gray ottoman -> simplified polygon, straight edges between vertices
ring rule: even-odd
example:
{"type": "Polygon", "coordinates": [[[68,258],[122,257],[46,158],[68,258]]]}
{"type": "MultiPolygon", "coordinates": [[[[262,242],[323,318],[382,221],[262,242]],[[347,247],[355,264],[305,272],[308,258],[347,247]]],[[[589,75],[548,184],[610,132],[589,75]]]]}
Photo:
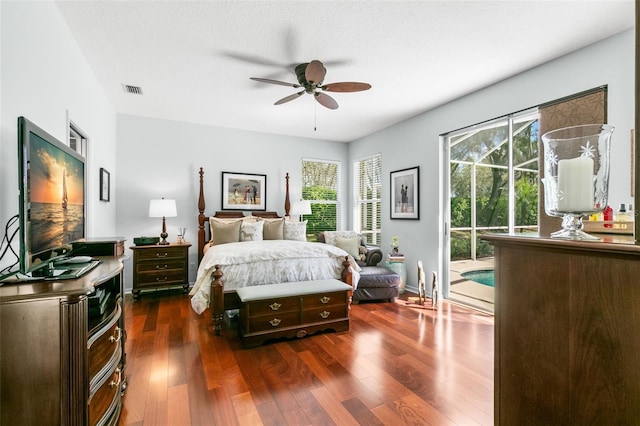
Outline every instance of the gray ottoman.
{"type": "Polygon", "coordinates": [[[376,300],[393,301],[399,296],[399,287],[401,280],[400,275],[384,267],[376,266],[363,266],[360,272],[360,279],[358,283],[357,288],[353,293],[352,299],[354,303],[364,300],[376,300]]]}

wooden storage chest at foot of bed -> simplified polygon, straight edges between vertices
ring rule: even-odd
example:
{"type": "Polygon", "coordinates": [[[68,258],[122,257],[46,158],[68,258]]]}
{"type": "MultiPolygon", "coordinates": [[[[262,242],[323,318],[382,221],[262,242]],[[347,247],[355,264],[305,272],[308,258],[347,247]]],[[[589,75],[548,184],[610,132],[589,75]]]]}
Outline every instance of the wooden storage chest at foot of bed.
{"type": "Polygon", "coordinates": [[[332,330],[339,332],[349,330],[349,309],[352,287],[338,280],[320,280],[289,283],[240,288],[236,291],[241,301],[239,325],[239,334],[244,347],[257,346],[271,339],[302,337],[321,331],[332,330]]]}

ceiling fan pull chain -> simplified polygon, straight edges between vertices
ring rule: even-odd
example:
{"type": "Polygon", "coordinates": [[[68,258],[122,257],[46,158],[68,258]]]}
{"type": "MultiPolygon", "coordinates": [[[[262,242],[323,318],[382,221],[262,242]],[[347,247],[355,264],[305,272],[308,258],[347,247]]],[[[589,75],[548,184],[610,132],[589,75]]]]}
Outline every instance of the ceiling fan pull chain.
{"type": "Polygon", "coordinates": [[[314,131],[318,130],[317,129],[317,104],[318,103],[314,102],[314,131]]]}

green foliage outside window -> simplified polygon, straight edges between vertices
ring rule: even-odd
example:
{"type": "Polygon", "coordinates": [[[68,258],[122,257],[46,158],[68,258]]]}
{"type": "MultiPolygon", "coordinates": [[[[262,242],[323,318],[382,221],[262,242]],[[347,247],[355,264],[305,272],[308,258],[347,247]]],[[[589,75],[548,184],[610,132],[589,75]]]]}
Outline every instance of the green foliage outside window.
{"type": "MultiPolygon", "coordinates": [[[[334,203],[330,204],[315,202],[312,201],[311,206],[312,214],[303,216],[307,222],[307,241],[317,241],[317,236],[319,232],[337,229],[337,204],[334,203]]],[[[321,187],[309,187],[303,189],[303,199],[308,200],[336,200],[337,196],[336,191],[321,187]]]]}

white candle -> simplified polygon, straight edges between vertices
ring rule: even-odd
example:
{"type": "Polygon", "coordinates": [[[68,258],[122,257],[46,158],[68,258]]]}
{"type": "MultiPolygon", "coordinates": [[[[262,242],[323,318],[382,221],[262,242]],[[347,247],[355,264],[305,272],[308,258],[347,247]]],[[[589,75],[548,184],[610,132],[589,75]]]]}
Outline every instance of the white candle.
{"type": "Polygon", "coordinates": [[[594,204],[593,170],[594,164],[593,159],[588,157],[577,157],[577,158],[562,160],[558,161],[558,185],[560,193],[560,198],[558,201],[558,211],[565,212],[584,212],[593,210],[594,204]]]}

